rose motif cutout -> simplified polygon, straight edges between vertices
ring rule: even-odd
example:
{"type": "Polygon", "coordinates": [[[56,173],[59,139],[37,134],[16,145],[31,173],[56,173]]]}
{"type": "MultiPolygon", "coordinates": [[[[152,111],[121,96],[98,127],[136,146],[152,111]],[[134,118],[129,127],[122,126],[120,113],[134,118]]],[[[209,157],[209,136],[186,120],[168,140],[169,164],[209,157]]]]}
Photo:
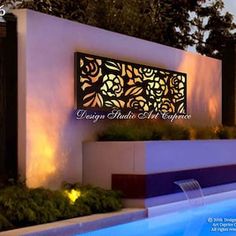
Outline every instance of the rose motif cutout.
{"type": "Polygon", "coordinates": [[[101,88],[101,90],[102,94],[110,97],[116,96],[114,97],[120,97],[122,94],[123,93],[124,81],[122,77],[118,75],[112,74],[108,74],[103,77],[103,84],[101,88]]]}

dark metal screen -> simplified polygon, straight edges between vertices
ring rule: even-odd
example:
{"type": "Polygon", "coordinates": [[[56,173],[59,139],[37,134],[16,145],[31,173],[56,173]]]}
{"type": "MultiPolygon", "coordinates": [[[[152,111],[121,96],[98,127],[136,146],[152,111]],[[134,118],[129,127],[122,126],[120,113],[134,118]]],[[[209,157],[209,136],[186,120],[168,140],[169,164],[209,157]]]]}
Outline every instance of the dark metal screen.
{"type": "Polygon", "coordinates": [[[0,27],[0,183],[6,181],[10,178],[17,178],[17,43],[16,18],[11,14],[7,14],[9,15],[4,16],[4,22],[1,18],[0,27]]]}
{"type": "Polygon", "coordinates": [[[224,52],[222,62],[222,121],[223,125],[226,125],[231,126],[236,125],[236,40],[229,42],[227,42],[224,52]]]}
{"type": "Polygon", "coordinates": [[[138,111],[147,111],[164,112],[180,114],[186,114],[186,74],[148,66],[131,63],[82,53],[75,53],[76,78],[77,86],[77,108],[114,108],[138,111]]]}

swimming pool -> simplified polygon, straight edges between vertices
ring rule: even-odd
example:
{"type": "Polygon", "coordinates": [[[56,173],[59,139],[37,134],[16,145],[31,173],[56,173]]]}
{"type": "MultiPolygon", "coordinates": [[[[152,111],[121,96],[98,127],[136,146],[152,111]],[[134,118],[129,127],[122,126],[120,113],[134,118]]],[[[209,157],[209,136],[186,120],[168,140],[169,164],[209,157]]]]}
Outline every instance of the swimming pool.
{"type": "Polygon", "coordinates": [[[77,234],[74,236],[200,236],[205,236],[212,235],[216,236],[224,234],[231,236],[236,235],[236,199],[230,199],[206,205],[202,207],[197,207],[190,209],[173,213],[171,213],[134,222],[94,231],[81,234],[77,234]]]}

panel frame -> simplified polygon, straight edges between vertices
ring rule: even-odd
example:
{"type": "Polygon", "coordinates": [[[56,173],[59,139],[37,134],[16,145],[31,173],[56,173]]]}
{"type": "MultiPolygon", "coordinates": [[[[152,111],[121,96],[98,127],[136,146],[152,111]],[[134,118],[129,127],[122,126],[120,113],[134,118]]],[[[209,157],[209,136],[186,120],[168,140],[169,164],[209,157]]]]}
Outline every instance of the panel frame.
{"type": "MultiPolygon", "coordinates": [[[[82,57],[88,57],[92,58],[96,60],[96,59],[115,62],[115,63],[119,63],[127,65],[131,65],[133,67],[141,67],[153,70],[158,70],[163,72],[176,74],[179,75],[184,76],[185,80],[184,87],[184,111],[186,112],[168,112],[168,114],[172,114],[185,115],[187,114],[187,83],[188,79],[187,78],[187,74],[183,72],[179,72],[171,70],[161,68],[147,65],[124,61],[124,60],[115,59],[101,56],[94,55],[86,53],[80,52],[75,52],[74,55],[75,87],[75,100],[75,109],[86,109],[90,111],[101,113],[108,112],[110,112],[112,108],[103,106],[103,107],[91,107],[84,106],[83,102],[82,102],[84,98],[83,93],[84,93],[81,87],[80,78],[81,74],[80,59],[82,57]]],[[[140,112],[140,110],[129,108],[121,108],[122,111],[125,112],[131,111],[136,112],[140,112]]]]}

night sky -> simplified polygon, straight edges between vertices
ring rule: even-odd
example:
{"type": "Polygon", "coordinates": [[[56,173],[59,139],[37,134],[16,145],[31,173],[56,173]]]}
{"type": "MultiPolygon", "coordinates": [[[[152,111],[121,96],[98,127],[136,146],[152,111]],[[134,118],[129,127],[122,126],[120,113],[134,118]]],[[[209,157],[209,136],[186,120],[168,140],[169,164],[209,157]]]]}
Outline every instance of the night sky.
{"type": "Polygon", "coordinates": [[[226,11],[227,11],[234,15],[234,19],[236,23],[236,0],[224,0],[225,6],[226,11]]]}

